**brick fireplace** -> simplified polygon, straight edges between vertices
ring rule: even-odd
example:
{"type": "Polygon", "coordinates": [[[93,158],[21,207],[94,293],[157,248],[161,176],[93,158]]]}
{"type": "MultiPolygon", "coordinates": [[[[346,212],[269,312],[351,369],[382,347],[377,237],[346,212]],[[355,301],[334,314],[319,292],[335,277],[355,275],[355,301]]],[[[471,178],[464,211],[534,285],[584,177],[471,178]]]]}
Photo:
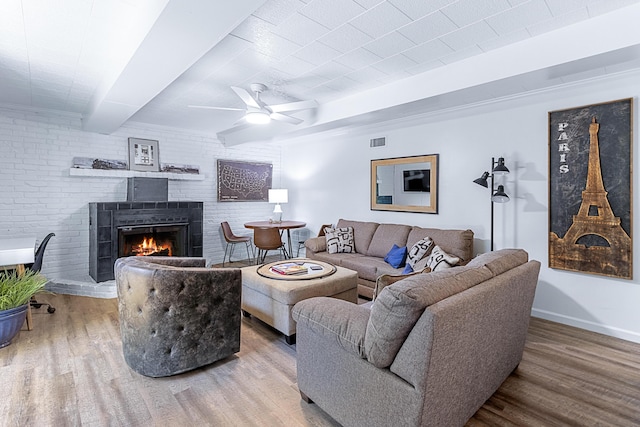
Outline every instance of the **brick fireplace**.
{"type": "Polygon", "coordinates": [[[89,203],[90,217],[89,274],[97,283],[114,279],[113,267],[116,259],[123,256],[148,255],[177,256],[203,256],[203,202],[180,202],[128,202],[89,203]]]}

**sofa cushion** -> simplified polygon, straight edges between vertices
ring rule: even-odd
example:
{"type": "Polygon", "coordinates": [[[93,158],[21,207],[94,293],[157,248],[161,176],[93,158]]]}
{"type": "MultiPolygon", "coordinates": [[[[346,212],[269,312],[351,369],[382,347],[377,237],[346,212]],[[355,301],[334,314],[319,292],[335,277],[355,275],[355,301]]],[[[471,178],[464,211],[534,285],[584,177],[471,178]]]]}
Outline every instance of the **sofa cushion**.
{"type": "Polygon", "coordinates": [[[473,257],[473,231],[469,230],[438,229],[432,228],[423,228],[414,226],[408,236],[406,243],[407,247],[411,247],[419,240],[426,237],[431,237],[435,244],[439,246],[451,255],[461,258],[461,264],[463,265],[473,257]]]}
{"type": "Polygon", "coordinates": [[[414,266],[424,257],[428,255],[430,250],[432,250],[434,243],[430,236],[422,239],[417,242],[408,250],[407,259],[407,263],[411,268],[412,272],[414,270],[414,266]]]}
{"type": "MultiPolygon", "coordinates": [[[[377,263],[376,268],[376,272],[375,277],[371,280],[375,282],[377,278],[377,277],[383,274],[400,275],[402,274],[403,268],[395,268],[388,264],[383,262],[384,263],[377,263]]],[[[377,258],[371,258],[374,259],[379,259],[377,258]]]]}
{"type": "Polygon", "coordinates": [[[392,267],[397,268],[404,266],[407,256],[407,250],[406,246],[400,247],[398,247],[395,243],[387,254],[383,260],[392,266],[392,267]]]}
{"type": "MultiPolygon", "coordinates": [[[[342,253],[330,254],[325,251],[315,253],[309,253],[311,259],[327,262],[334,265],[339,266],[344,266],[343,264],[349,260],[353,260],[363,258],[366,256],[361,254],[355,253],[342,253]]],[[[356,269],[351,268],[352,271],[356,269]]]]}
{"type": "Polygon", "coordinates": [[[438,271],[450,268],[456,265],[460,262],[460,258],[451,255],[447,253],[438,246],[436,245],[433,249],[430,256],[428,258],[426,264],[433,272],[438,271]]]}
{"type": "Polygon", "coordinates": [[[374,234],[379,225],[378,223],[370,222],[353,221],[349,220],[339,219],[339,220],[335,228],[352,227],[354,231],[354,235],[355,251],[359,253],[366,254],[374,234]]]}
{"type": "Polygon", "coordinates": [[[527,262],[528,260],[528,256],[527,252],[521,249],[502,249],[482,254],[481,254],[471,260],[467,265],[469,266],[480,267],[485,266],[496,276],[527,262]]]}
{"type": "Polygon", "coordinates": [[[403,343],[425,308],[452,295],[461,292],[486,280],[490,279],[492,275],[488,268],[475,268],[462,267],[426,274],[415,274],[384,288],[377,297],[372,307],[365,335],[365,352],[368,361],[381,369],[390,366],[403,343]]]}
{"type": "Polygon", "coordinates": [[[399,247],[406,246],[408,233],[411,231],[411,226],[395,224],[380,224],[376,230],[366,253],[366,255],[384,258],[394,243],[399,247]]]}
{"type": "Polygon", "coordinates": [[[380,271],[390,272],[390,274],[398,274],[403,269],[395,269],[387,263],[381,258],[364,256],[360,256],[358,257],[350,257],[347,259],[343,259],[340,265],[345,268],[356,271],[358,274],[358,278],[375,282],[376,278],[381,274],[380,271]]]}
{"type": "Polygon", "coordinates": [[[339,228],[325,228],[325,234],[327,251],[331,254],[340,253],[350,253],[355,252],[353,229],[352,227],[343,227],[339,228]]]}

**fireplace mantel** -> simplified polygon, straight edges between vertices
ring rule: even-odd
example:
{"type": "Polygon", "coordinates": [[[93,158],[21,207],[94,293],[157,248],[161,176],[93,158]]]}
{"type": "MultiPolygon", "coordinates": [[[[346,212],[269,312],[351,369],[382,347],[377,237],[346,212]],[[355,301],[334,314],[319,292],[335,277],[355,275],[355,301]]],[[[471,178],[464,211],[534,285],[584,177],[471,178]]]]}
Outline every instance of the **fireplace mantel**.
{"type": "Polygon", "coordinates": [[[192,174],[169,172],[149,172],[125,170],[90,169],[76,168],[70,168],[69,173],[70,176],[85,177],[121,178],[135,177],[166,178],[170,180],[182,180],[201,181],[205,180],[205,174],[192,174]]]}

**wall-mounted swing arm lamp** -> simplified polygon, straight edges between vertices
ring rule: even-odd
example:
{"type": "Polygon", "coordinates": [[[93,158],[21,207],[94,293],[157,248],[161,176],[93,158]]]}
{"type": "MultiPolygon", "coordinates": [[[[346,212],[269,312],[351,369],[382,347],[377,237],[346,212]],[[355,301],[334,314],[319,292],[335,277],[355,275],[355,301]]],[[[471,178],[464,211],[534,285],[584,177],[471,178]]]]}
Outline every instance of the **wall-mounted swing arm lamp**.
{"type": "Polygon", "coordinates": [[[482,176],[474,180],[473,182],[486,188],[489,188],[489,184],[488,180],[490,177],[491,189],[491,243],[490,250],[494,251],[494,203],[505,203],[509,201],[509,197],[505,192],[504,185],[498,185],[496,190],[494,183],[494,177],[508,174],[509,170],[504,163],[504,158],[500,157],[497,161],[492,157],[491,170],[491,174],[486,171],[482,174],[482,176]]]}

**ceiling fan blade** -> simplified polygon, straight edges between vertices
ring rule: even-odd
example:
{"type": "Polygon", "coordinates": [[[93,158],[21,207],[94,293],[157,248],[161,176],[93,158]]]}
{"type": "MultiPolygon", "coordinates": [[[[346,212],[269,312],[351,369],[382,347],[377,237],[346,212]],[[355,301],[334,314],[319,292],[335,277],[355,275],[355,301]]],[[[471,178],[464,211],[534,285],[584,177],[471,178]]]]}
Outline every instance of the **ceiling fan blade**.
{"type": "Polygon", "coordinates": [[[244,101],[247,106],[252,107],[257,109],[261,109],[262,107],[256,100],[249,92],[242,88],[231,86],[231,89],[244,101]]]}
{"type": "Polygon", "coordinates": [[[303,122],[304,120],[290,116],[279,113],[274,112],[270,114],[270,117],[275,120],[281,121],[293,124],[299,124],[303,122]]]}
{"type": "Polygon", "coordinates": [[[189,108],[209,109],[218,110],[237,111],[245,111],[245,109],[236,108],[220,107],[211,106],[197,105],[188,105],[189,108]]]}
{"type": "Polygon", "coordinates": [[[306,109],[316,108],[318,105],[317,101],[313,100],[308,100],[306,101],[300,101],[273,105],[269,105],[269,108],[274,112],[281,112],[294,111],[306,109]]]}

